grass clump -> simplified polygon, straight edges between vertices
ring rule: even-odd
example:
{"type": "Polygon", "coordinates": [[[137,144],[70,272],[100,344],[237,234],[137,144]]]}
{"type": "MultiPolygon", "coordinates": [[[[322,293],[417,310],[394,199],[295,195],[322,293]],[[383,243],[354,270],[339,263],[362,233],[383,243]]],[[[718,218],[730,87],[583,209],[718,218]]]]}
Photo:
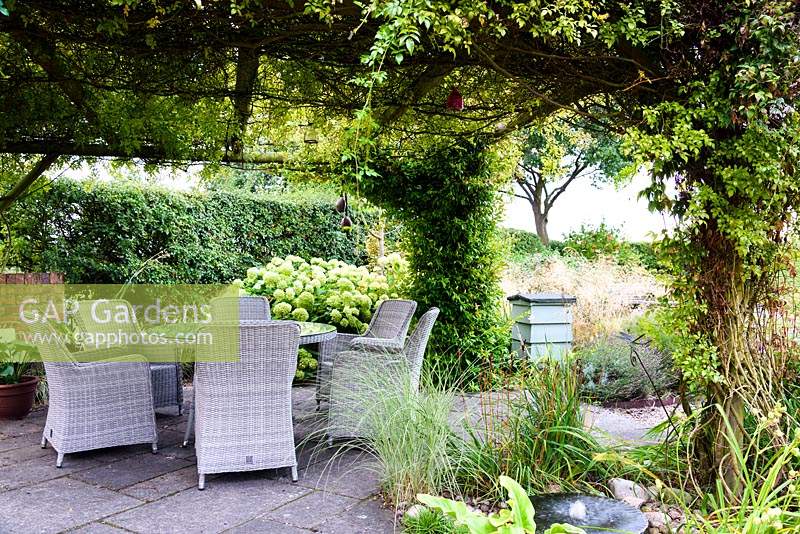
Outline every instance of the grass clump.
{"type": "Polygon", "coordinates": [[[401,359],[387,364],[375,354],[368,364],[359,366],[346,390],[340,390],[339,406],[333,410],[330,425],[333,436],[348,432],[342,426],[354,429],[351,433],[360,437],[350,440],[348,446],[366,449],[375,457],[380,475],[382,490],[387,499],[402,509],[413,502],[418,493],[457,492],[457,486],[454,475],[459,458],[460,442],[451,425],[456,395],[453,391],[433,386],[430,380],[424,377],[418,391],[407,363],[401,359]]]}
{"type": "Polygon", "coordinates": [[[502,496],[502,490],[497,483],[501,474],[517,480],[528,492],[579,491],[598,492],[595,483],[606,479],[607,467],[595,462],[594,455],[603,449],[584,426],[584,418],[580,403],[579,370],[574,363],[545,360],[524,372],[519,394],[509,397],[506,410],[501,406],[482,431],[473,431],[466,443],[466,451],[459,470],[459,481],[466,491],[497,500],[502,496]]]}
{"type": "Polygon", "coordinates": [[[457,527],[452,520],[444,515],[439,511],[428,508],[421,508],[417,514],[413,515],[406,515],[403,520],[404,534],[466,534],[470,531],[465,527],[457,527]]]}

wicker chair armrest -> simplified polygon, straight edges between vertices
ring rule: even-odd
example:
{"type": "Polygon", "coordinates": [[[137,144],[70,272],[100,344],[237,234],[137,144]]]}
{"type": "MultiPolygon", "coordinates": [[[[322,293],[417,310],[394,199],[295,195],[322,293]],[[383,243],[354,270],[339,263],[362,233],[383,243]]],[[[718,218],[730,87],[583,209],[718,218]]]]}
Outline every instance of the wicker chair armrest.
{"type": "Polygon", "coordinates": [[[135,367],[142,367],[149,374],[149,364],[146,357],[140,354],[132,353],[134,354],[128,353],[129,354],[114,356],[108,358],[91,362],[77,363],[75,368],[82,369],[98,369],[119,364],[140,364],[135,367]]]}
{"type": "Polygon", "coordinates": [[[82,363],[86,363],[101,362],[131,355],[132,354],[138,354],[138,351],[126,346],[113,346],[109,347],[83,350],[71,353],[72,358],[76,361],[82,363]]]}

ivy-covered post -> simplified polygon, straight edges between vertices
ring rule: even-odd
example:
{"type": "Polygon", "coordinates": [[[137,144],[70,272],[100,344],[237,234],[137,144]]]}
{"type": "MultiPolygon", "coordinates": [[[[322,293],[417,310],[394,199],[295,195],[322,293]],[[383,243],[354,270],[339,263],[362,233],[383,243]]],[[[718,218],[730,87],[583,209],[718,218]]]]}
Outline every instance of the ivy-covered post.
{"type": "Polygon", "coordinates": [[[436,368],[436,378],[441,380],[456,379],[464,387],[477,387],[482,374],[490,365],[509,354],[509,330],[500,310],[502,295],[500,287],[501,258],[496,230],[498,211],[498,181],[502,180],[498,162],[491,152],[472,142],[462,142],[456,145],[435,146],[417,157],[377,162],[374,167],[379,176],[361,181],[361,190],[370,200],[383,207],[403,224],[402,242],[407,253],[412,281],[408,295],[418,302],[421,309],[436,305],[442,310],[429,347],[427,361],[436,368]]]}
{"type": "Polygon", "coordinates": [[[652,206],[676,215],[680,225],[662,244],[672,279],[667,329],[678,334],[679,345],[673,356],[687,387],[705,400],[694,435],[694,458],[700,459],[697,479],[722,480],[734,501],[741,491],[742,478],[732,445],[741,448],[748,439],[747,417],[751,417],[772,432],[774,445],[783,445],[788,426],[781,418],[784,380],[793,345],[781,323],[788,316],[785,277],[793,274],[797,232],[796,215],[800,202],[800,118],[794,108],[799,73],[800,41],[796,8],[791,2],[756,2],[726,11],[726,21],[716,27],[714,40],[707,44],[724,60],[680,89],[675,99],[644,110],[644,125],[630,133],[629,146],[645,162],[652,162],[654,184],[647,192],[652,206]],[[679,193],[673,198],[664,187],[667,181],[675,182],[679,193]]]}

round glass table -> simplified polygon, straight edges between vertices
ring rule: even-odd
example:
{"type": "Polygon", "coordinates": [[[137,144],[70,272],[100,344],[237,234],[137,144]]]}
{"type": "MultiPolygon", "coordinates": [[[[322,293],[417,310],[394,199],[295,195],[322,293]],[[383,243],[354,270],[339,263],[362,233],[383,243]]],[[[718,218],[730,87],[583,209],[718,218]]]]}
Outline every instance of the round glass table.
{"type": "MultiPolygon", "coordinates": [[[[300,327],[300,338],[299,343],[301,346],[310,345],[318,345],[324,342],[335,338],[337,334],[337,330],[335,326],[326,323],[295,321],[286,321],[297,323],[300,327]]],[[[147,329],[146,332],[158,335],[171,340],[186,340],[188,335],[196,334],[202,327],[197,324],[177,324],[175,325],[161,325],[147,329]]],[[[191,348],[192,343],[182,343],[184,349],[191,348]]]]}
{"type": "Polygon", "coordinates": [[[300,327],[300,345],[307,345],[318,344],[336,337],[337,333],[336,327],[332,325],[324,323],[311,322],[291,321],[297,323],[300,327]]]}

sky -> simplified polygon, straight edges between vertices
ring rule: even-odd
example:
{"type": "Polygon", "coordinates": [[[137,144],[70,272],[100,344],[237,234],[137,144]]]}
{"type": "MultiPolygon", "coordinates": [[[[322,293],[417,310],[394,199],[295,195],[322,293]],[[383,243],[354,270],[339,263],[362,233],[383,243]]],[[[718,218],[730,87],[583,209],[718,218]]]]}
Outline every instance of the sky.
{"type": "MultiPolygon", "coordinates": [[[[550,239],[562,239],[564,235],[585,225],[597,226],[603,222],[607,225],[619,230],[622,236],[631,241],[651,241],[653,233],[660,233],[665,227],[665,220],[660,214],[649,212],[646,200],[637,198],[638,193],[649,185],[649,178],[641,172],[625,187],[617,189],[612,185],[603,185],[599,188],[593,186],[589,180],[575,182],[559,197],[550,213],[548,228],[550,239]]],[[[506,203],[505,217],[502,226],[516,228],[535,232],[533,214],[527,200],[514,197],[511,201],[506,203]]]]}

